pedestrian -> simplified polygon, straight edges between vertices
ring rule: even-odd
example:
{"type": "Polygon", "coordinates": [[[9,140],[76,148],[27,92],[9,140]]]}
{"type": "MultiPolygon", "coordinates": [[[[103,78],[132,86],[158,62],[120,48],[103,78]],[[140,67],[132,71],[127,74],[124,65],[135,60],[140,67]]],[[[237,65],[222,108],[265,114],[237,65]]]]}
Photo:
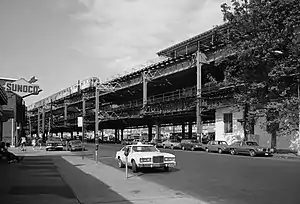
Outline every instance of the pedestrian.
{"type": "Polygon", "coordinates": [[[36,139],[34,137],[32,140],[32,147],[34,151],[35,149],[36,143],[36,139]]]}
{"type": "Polygon", "coordinates": [[[21,151],[26,151],[26,139],[23,135],[21,138],[21,151]]]}
{"type": "Polygon", "coordinates": [[[19,157],[8,151],[8,147],[6,143],[5,142],[1,142],[0,145],[0,159],[6,159],[9,164],[11,163],[20,162],[23,158],[24,157],[19,157]]]}
{"type": "Polygon", "coordinates": [[[42,139],[40,138],[38,138],[38,142],[37,140],[39,147],[40,151],[42,148],[42,139]]]}

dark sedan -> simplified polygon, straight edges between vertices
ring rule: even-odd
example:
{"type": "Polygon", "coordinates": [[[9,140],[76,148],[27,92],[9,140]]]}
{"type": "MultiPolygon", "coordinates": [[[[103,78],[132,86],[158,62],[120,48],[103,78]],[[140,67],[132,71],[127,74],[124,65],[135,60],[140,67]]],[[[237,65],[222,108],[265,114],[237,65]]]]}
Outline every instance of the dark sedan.
{"type": "Polygon", "coordinates": [[[204,150],[204,147],[202,143],[195,139],[183,139],[181,142],[181,149],[184,150],[192,150],[190,151],[199,150],[204,150]]]}
{"type": "Polygon", "coordinates": [[[205,146],[206,153],[207,152],[218,152],[219,154],[228,152],[229,151],[227,142],[226,141],[212,140],[213,141],[209,141],[205,146]]]}
{"type": "Polygon", "coordinates": [[[230,152],[232,155],[239,154],[247,154],[253,157],[257,155],[272,156],[274,152],[274,149],[270,148],[262,147],[257,144],[257,142],[253,141],[236,141],[228,147],[230,152]]]}
{"type": "Polygon", "coordinates": [[[67,151],[72,151],[85,150],[85,148],[81,141],[79,140],[71,140],[70,142],[69,140],[67,147],[67,151]]]}
{"type": "Polygon", "coordinates": [[[64,150],[64,148],[62,140],[59,138],[49,138],[46,142],[46,151],[53,150],[64,150]]]}

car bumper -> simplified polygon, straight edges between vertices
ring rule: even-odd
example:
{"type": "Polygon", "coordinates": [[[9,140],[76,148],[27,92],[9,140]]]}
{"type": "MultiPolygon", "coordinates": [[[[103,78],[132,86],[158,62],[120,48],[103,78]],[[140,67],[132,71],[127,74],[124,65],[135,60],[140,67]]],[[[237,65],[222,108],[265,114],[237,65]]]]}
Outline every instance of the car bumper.
{"type": "Polygon", "coordinates": [[[172,163],[144,163],[138,164],[138,167],[143,168],[154,168],[169,167],[175,167],[176,165],[176,163],[174,162],[172,163]]]}
{"type": "Polygon", "coordinates": [[[84,148],[86,147],[71,147],[70,149],[73,151],[82,150],[86,149],[84,148]]]}
{"type": "Polygon", "coordinates": [[[255,153],[257,154],[255,155],[264,156],[271,156],[274,154],[271,152],[260,151],[255,153]]]}
{"type": "Polygon", "coordinates": [[[62,146],[46,146],[46,150],[61,150],[65,148],[62,146]]]}

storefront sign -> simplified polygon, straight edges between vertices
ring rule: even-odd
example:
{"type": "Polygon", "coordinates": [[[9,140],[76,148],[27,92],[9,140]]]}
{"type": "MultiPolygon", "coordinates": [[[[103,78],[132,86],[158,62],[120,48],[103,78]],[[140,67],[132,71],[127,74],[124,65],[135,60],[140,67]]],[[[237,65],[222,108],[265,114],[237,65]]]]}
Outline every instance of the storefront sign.
{"type": "Polygon", "coordinates": [[[22,78],[16,81],[10,82],[6,82],[4,86],[4,87],[6,91],[10,91],[22,97],[24,97],[30,95],[38,95],[40,91],[39,85],[29,83],[28,81],[22,78]]]}

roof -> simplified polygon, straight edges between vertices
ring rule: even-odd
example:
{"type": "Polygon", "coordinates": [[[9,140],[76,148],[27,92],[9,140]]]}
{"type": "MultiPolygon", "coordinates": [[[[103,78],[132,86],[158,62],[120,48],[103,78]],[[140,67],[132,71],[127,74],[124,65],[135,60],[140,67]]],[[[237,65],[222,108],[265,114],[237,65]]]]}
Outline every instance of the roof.
{"type": "Polygon", "coordinates": [[[179,48],[190,44],[196,41],[201,41],[205,38],[212,35],[216,28],[220,29],[222,30],[227,28],[227,24],[222,24],[222,25],[215,27],[207,31],[193,37],[178,43],[169,47],[158,52],[157,51],[157,55],[162,56],[168,56],[168,53],[174,51],[179,48]]]}

